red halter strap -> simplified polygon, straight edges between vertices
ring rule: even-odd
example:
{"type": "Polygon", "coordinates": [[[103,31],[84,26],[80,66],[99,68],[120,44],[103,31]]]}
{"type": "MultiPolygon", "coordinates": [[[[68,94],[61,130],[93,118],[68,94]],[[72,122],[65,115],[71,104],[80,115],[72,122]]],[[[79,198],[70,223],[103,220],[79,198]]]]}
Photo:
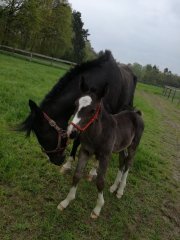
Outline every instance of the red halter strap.
{"type": "Polygon", "coordinates": [[[72,122],[70,124],[72,125],[77,129],[82,132],[83,132],[97,119],[100,111],[101,105],[100,103],[97,107],[96,112],[94,115],[84,127],[81,127],[72,122]]]}

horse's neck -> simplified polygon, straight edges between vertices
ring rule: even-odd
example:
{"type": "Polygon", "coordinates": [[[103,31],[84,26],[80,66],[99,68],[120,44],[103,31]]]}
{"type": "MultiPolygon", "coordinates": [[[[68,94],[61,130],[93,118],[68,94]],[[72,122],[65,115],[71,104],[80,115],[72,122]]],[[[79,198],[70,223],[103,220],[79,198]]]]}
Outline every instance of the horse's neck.
{"type": "Polygon", "coordinates": [[[102,103],[101,107],[97,120],[95,120],[95,121],[92,125],[90,129],[90,135],[97,135],[97,133],[103,129],[104,129],[104,126],[102,126],[105,122],[109,122],[109,120],[111,116],[105,109],[103,103],[102,103]]]}
{"type": "Polygon", "coordinates": [[[47,114],[49,115],[49,117],[56,121],[61,127],[66,128],[68,124],[68,122],[70,118],[73,113],[74,107],[74,100],[69,99],[65,101],[63,98],[58,98],[54,101],[53,99],[53,101],[43,102],[42,106],[41,106],[43,111],[47,114]]]}

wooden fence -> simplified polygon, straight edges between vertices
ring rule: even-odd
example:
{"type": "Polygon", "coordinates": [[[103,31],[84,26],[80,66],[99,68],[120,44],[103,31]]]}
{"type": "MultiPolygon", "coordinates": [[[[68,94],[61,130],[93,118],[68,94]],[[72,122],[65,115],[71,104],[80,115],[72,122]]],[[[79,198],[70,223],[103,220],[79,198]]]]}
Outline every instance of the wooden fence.
{"type": "Polygon", "coordinates": [[[180,89],[178,88],[173,87],[169,86],[164,86],[163,91],[163,95],[166,96],[168,97],[166,98],[171,98],[172,102],[173,102],[176,97],[178,98],[178,105],[180,102],[180,89]]]}
{"type": "Polygon", "coordinates": [[[26,51],[19,49],[3,45],[0,45],[0,51],[7,52],[15,56],[20,56],[29,60],[30,61],[40,61],[42,63],[55,66],[66,69],[70,67],[72,67],[76,65],[76,63],[68,61],[61,59],[48,56],[37,53],[32,52],[28,51],[26,51]]]}

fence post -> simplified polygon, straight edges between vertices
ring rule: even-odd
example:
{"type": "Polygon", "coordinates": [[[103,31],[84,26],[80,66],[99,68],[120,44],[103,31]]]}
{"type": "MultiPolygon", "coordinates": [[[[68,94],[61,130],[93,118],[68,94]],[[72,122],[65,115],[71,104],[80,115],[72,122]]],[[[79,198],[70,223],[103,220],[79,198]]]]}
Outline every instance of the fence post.
{"type": "Polygon", "coordinates": [[[172,89],[170,89],[168,97],[169,98],[171,94],[172,89]]]}
{"type": "Polygon", "coordinates": [[[176,88],[174,91],[174,93],[172,97],[172,102],[173,102],[176,92],[176,88]]]}
{"type": "Polygon", "coordinates": [[[51,57],[51,64],[53,67],[53,57],[51,57]]]}
{"type": "Polygon", "coordinates": [[[164,96],[166,96],[167,91],[167,87],[165,87],[164,96]]]}
{"type": "Polygon", "coordinates": [[[30,56],[29,60],[31,63],[32,59],[32,55],[33,56],[32,52],[30,52],[30,56]]]}
{"type": "Polygon", "coordinates": [[[165,89],[165,85],[163,88],[162,95],[164,95],[165,91],[166,87],[165,89]]]}
{"type": "Polygon", "coordinates": [[[13,54],[15,57],[15,47],[13,47],[13,54]]]}

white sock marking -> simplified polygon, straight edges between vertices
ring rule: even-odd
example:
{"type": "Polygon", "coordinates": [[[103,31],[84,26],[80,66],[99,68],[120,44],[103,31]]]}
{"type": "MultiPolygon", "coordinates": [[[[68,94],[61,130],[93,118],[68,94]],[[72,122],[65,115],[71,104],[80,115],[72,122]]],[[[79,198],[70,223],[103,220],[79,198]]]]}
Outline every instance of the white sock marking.
{"type": "Polygon", "coordinates": [[[75,187],[73,186],[70,190],[65,200],[61,201],[59,205],[58,204],[58,209],[60,209],[61,210],[66,208],[72,200],[76,199],[75,198],[77,187],[75,187]]]}
{"type": "Polygon", "coordinates": [[[123,174],[119,188],[117,192],[117,195],[115,195],[119,198],[121,198],[124,192],[124,189],[126,185],[126,182],[129,170],[128,170],[123,174]]]}
{"type": "Polygon", "coordinates": [[[95,161],[92,168],[89,173],[90,176],[97,176],[97,169],[99,165],[99,163],[96,159],[95,161]]]}
{"type": "Polygon", "coordinates": [[[103,193],[98,193],[98,197],[97,201],[96,206],[93,211],[91,216],[93,217],[93,213],[95,213],[97,217],[98,216],[99,216],[101,210],[104,204],[104,200],[103,193]]]}
{"type": "Polygon", "coordinates": [[[90,170],[89,175],[92,176],[97,176],[97,169],[94,167],[90,170]]]}
{"type": "Polygon", "coordinates": [[[122,172],[119,170],[116,177],[114,184],[110,187],[110,192],[112,193],[117,190],[118,186],[121,181],[122,176],[122,172]]]}
{"type": "Polygon", "coordinates": [[[65,164],[64,163],[60,169],[60,173],[64,174],[64,173],[72,168],[72,165],[73,157],[69,156],[65,164]]]}

